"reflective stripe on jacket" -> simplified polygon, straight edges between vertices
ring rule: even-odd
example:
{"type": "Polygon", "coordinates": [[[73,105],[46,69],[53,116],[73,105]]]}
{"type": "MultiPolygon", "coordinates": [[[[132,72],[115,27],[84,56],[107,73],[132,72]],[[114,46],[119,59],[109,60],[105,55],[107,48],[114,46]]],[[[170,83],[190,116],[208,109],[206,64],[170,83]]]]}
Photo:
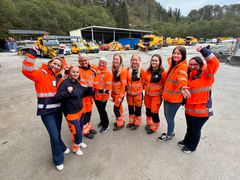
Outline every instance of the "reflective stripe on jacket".
{"type": "Polygon", "coordinates": [[[110,91],[112,90],[112,74],[105,68],[106,69],[102,70],[97,69],[97,73],[95,77],[94,86],[95,96],[93,97],[97,100],[108,100],[109,98],[110,91]],[[102,93],[101,90],[106,91],[107,89],[108,93],[102,93]]]}
{"type": "Polygon", "coordinates": [[[197,72],[191,72],[190,75],[188,82],[188,86],[190,87],[191,98],[186,99],[185,109],[185,113],[188,114],[192,116],[203,117],[207,117],[213,115],[212,108],[212,104],[211,93],[212,85],[214,81],[214,75],[219,67],[219,63],[216,57],[212,54],[209,55],[209,56],[205,58],[207,63],[207,67],[201,71],[197,72]]]}
{"type": "Polygon", "coordinates": [[[138,95],[143,93],[145,78],[145,71],[142,69],[141,68],[140,79],[137,81],[132,81],[132,74],[130,68],[128,68],[127,71],[127,94],[130,95],[138,95]]]}
{"type": "Polygon", "coordinates": [[[43,66],[38,69],[34,69],[35,60],[36,58],[32,55],[27,53],[22,64],[22,72],[26,77],[35,82],[35,88],[37,95],[38,100],[37,111],[37,115],[42,115],[58,111],[60,111],[60,108],[61,104],[55,102],[55,98],[54,97],[56,93],[57,89],[57,85],[61,77],[61,74],[55,76],[51,70],[50,70],[46,64],[42,64],[42,65],[43,66]]]}
{"type": "Polygon", "coordinates": [[[127,70],[124,68],[122,68],[119,77],[120,75],[120,77],[119,81],[115,81],[113,76],[112,85],[112,93],[118,95],[122,94],[120,95],[124,96],[126,88],[127,80],[127,70]]]}
{"type": "Polygon", "coordinates": [[[160,81],[156,83],[151,83],[152,75],[152,74],[148,69],[145,74],[145,84],[144,88],[145,90],[145,95],[152,96],[162,96],[162,92],[163,92],[164,85],[166,78],[166,72],[162,72],[161,74],[162,76],[160,81]]]}
{"type": "MultiPolygon", "coordinates": [[[[172,69],[168,74],[164,87],[162,98],[167,101],[173,103],[181,103],[183,99],[183,96],[181,92],[181,88],[187,86],[187,61],[185,60],[181,62],[174,67],[172,69]]],[[[168,72],[170,70],[170,66],[169,68],[168,72]]]]}

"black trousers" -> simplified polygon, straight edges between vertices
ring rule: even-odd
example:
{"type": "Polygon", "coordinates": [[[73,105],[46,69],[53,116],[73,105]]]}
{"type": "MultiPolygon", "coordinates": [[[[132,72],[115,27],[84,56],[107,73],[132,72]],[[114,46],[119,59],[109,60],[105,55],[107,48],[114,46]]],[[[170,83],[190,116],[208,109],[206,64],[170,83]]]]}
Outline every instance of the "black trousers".
{"type": "Polygon", "coordinates": [[[107,128],[109,125],[109,121],[108,116],[106,110],[107,101],[103,102],[101,101],[95,100],[95,102],[98,112],[100,116],[100,118],[101,124],[103,128],[107,128]]]}
{"type": "Polygon", "coordinates": [[[203,126],[209,118],[210,117],[199,117],[191,116],[187,114],[185,114],[187,126],[187,131],[186,133],[183,141],[184,141],[185,146],[187,146],[190,150],[195,151],[197,147],[201,137],[201,130],[203,126]]]}

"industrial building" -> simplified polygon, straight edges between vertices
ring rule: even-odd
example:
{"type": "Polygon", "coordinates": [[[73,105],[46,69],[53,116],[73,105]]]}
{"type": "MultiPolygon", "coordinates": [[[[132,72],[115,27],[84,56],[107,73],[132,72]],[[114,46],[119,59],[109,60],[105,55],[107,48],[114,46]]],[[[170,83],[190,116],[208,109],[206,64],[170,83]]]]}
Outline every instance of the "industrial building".
{"type": "Polygon", "coordinates": [[[153,34],[153,31],[149,31],[133,29],[117,28],[113,27],[95,26],[91,26],[82,28],[79,29],[73,30],[69,32],[70,36],[79,36],[84,39],[88,40],[87,41],[106,43],[113,41],[117,41],[120,38],[141,38],[143,35],[148,34],[153,34]]]}

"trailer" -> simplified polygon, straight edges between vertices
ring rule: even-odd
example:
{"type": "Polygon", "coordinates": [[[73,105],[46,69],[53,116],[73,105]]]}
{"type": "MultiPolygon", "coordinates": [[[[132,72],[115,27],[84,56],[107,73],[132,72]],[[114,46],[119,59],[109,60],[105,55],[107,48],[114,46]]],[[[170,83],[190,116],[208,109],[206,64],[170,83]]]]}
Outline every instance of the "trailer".
{"type": "Polygon", "coordinates": [[[130,45],[130,49],[137,49],[138,47],[138,43],[140,42],[140,38],[122,38],[118,39],[118,42],[122,44],[122,46],[130,45]]]}

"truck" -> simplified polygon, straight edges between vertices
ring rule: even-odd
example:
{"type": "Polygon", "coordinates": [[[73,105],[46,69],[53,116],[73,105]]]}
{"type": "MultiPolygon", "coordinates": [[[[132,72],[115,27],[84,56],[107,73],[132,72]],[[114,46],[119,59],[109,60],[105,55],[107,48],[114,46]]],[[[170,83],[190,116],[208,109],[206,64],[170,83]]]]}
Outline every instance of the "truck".
{"type": "Polygon", "coordinates": [[[81,53],[88,53],[88,49],[84,44],[83,42],[72,42],[72,46],[71,49],[72,53],[76,54],[81,53]]]}
{"type": "Polygon", "coordinates": [[[16,41],[12,38],[10,37],[6,39],[0,39],[0,52],[9,52],[7,51],[12,52],[16,52],[17,50],[17,46],[16,41]]]}
{"type": "Polygon", "coordinates": [[[196,38],[192,36],[187,36],[185,39],[185,45],[188,46],[196,45],[197,41],[198,42],[197,38],[196,38]]]}
{"type": "Polygon", "coordinates": [[[172,40],[172,45],[184,45],[185,44],[185,40],[183,38],[179,38],[177,37],[173,39],[172,40]]]}
{"type": "Polygon", "coordinates": [[[163,39],[162,35],[161,37],[154,35],[150,34],[152,35],[144,35],[142,39],[142,42],[139,42],[138,45],[139,49],[143,51],[151,50],[161,48],[162,45],[163,47],[163,39]]]}

